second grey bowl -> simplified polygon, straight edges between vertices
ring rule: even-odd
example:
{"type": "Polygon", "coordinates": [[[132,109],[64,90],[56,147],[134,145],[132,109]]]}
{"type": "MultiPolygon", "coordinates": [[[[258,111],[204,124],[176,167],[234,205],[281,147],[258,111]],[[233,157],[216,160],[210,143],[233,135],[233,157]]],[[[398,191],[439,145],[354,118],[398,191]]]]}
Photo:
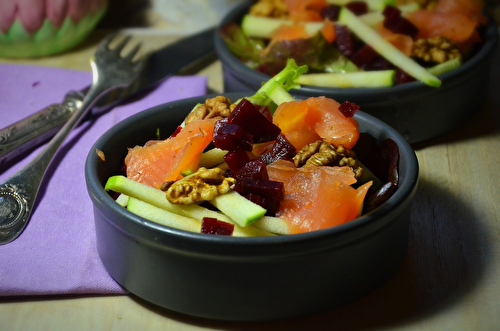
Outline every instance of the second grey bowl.
{"type": "MultiPolygon", "coordinates": [[[[370,114],[382,120],[394,128],[412,144],[425,141],[439,136],[456,128],[462,124],[480,109],[487,97],[490,74],[491,61],[495,53],[498,36],[498,27],[492,17],[488,16],[489,21],[482,35],[484,42],[476,53],[459,68],[439,76],[443,83],[440,88],[430,87],[417,81],[386,88],[332,88],[305,86],[290,92],[297,97],[323,96],[332,98],[341,103],[346,100],[360,105],[363,112],[370,114]]],[[[214,39],[217,55],[222,63],[225,92],[247,92],[256,91],[270,76],[252,69],[243,64],[229,49],[217,30],[214,39]]],[[[220,24],[220,28],[230,22],[239,22],[250,6],[250,1],[245,1],[226,15],[220,24]]]]}

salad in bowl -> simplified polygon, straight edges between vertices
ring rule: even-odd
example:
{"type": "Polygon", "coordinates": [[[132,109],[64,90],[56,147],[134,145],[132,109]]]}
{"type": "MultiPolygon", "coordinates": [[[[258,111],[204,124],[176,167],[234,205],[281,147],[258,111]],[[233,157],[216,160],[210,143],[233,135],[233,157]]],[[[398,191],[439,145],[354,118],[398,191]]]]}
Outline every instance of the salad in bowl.
{"type": "Polygon", "coordinates": [[[124,207],[140,216],[179,229],[204,233],[243,236],[265,236],[294,234],[319,230],[345,223],[373,210],[385,201],[397,190],[399,153],[397,146],[392,140],[385,141],[383,146],[375,146],[378,157],[375,161],[365,154],[357,155],[356,150],[366,150],[375,138],[361,135],[358,123],[354,117],[359,108],[356,104],[346,101],[341,104],[331,98],[313,97],[298,101],[288,92],[307,70],[306,66],[299,66],[290,58],[286,67],[265,84],[253,95],[232,101],[224,96],[216,96],[196,105],[172,134],[166,139],[149,140],[143,145],[130,147],[124,160],[125,174],[109,177],[105,186],[106,190],[122,194],[117,199],[124,207]],[[371,164],[375,171],[365,164],[371,164]]]}
{"type": "Polygon", "coordinates": [[[472,56],[484,42],[481,36],[489,19],[483,14],[484,6],[483,0],[448,0],[428,1],[406,0],[363,0],[359,1],[341,0],[260,0],[252,4],[239,22],[230,22],[221,29],[221,35],[230,50],[246,65],[253,69],[271,76],[280,71],[285,65],[288,58],[294,58],[299,65],[308,65],[311,71],[299,79],[300,84],[327,87],[387,87],[417,80],[433,87],[441,87],[441,81],[437,76],[459,67],[472,56]]]}
{"type": "Polygon", "coordinates": [[[291,60],[286,68],[264,84],[257,92],[202,96],[159,105],[130,117],[114,126],[96,141],[87,158],[85,171],[88,191],[93,204],[97,248],[103,264],[110,275],[132,294],[163,308],[203,318],[237,321],[263,321],[288,319],[329,310],[360,298],[386,282],[398,269],[407,251],[411,204],[418,184],[418,163],[414,151],[404,138],[385,123],[363,112],[353,103],[340,103],[325,97],[295,98],[287,90],[299,87],[296,82],[306,69],[291,60]],[[301,291],[294,291],[298,283],[301,291]]]}

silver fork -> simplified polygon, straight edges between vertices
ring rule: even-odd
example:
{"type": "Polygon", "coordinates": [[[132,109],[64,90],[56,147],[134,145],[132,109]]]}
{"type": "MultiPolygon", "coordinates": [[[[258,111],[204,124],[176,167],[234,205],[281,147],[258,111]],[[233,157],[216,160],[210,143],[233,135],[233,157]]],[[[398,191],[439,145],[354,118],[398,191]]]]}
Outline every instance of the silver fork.
{"type": "Polygon", "coordinates": [[[141,45],[137,45],[123,57],[120,54],[131,39],[128,35],[115,48],[110,48],[110,43],[115,39],[115,35],[111,35],[100,44],[90,60],[92,71],[92,83],[89,90],[80,107],[60,130],[37,156],[21,170],[0,184],[0,245],[9,243],[20,235],[28,223],[36,198],[39,188],[45,173],[53,157],[68,134],[79,122],[82,118],[92,107],[97,100],[104,97],[113,98],[119,98],[133,83],[145,65],[145,59],[133,60],[141,45]]]}

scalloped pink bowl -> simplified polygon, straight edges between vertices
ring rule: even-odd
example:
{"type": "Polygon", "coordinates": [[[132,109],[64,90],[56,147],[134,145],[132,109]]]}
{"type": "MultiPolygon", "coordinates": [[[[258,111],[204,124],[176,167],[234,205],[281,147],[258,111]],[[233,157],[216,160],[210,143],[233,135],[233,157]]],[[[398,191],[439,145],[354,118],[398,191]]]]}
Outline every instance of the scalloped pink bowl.
{"type": "Polygon", "coordinates": [[[58,53],[69,49],[82,42],[95,27],[105,14],[108,4],[108,0],[22,0],[1,0],[0,5],[0,57],[39,57],[58,53]]]}

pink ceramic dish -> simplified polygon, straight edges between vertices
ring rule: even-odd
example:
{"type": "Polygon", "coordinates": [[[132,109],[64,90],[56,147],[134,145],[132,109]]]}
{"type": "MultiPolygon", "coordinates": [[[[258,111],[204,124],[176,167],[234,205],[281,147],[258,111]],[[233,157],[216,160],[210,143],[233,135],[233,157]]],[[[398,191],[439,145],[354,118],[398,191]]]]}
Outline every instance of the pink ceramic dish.
{"type": "Polygon", "coordinates": [[[48,55],[63,51],[72,47],[84,40],[103,16],[106,11],[108,0],[1,0],[0,5],[0,56],[7,57],[31,57],[48,55]]]}

